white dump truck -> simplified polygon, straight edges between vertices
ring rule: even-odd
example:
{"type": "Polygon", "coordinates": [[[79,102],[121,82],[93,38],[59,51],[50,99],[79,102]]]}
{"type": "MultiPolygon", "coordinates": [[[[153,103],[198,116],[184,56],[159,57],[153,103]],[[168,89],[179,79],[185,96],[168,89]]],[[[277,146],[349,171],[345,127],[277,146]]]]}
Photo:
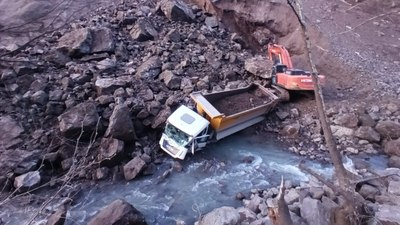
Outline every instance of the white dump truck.
{"type": "Polygon", "coordinates": [[[188,152],[194,152],[202,149],[211,141],[219,140],[232,134],[242,130],[263,120],[266,114],[272,110],[279,101],[279,98],[270,90],[258,84],[252,84],[247,87],[205,94],[198,92],[193,93],[190,95],[196,105],[195,111],[185,106],[181,106],[169,116],[166,122],[166,126],[159,143],[162,149],[174,158],[184,159],[188,152]]]}

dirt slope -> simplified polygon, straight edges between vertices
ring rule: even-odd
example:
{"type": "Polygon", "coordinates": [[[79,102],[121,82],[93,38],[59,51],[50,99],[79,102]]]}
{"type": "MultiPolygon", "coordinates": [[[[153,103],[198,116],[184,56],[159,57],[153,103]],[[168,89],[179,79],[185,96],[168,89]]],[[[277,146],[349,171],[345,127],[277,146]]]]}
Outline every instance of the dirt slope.
{"type": "MultiPolygon", "coordinates": [[[[348,99],[356,99],[367,96],[372,99],[380,99],[382,95],[386,98],[397,99],[400,93],[399,86],[399,73],[400,69],[399,56],[400,31],[399,24],[399,4],[395,0],[382,2],[376,0],[351,2],[337,1],[309,0],[301,2],[310,30],[314,59],[320,72],[328,77],[327,95],[334,99],[338,96],[348,99]]],[[[285,0],[271,1],[252,0],[248,1],[234,1],[222,0],[218,1],[200,0],[191,0],[210,12],[219,16],[222,22],[233,31],[243,35],[254,51],[265,52],[265,44],[271,40],[287,46],[292,56],[295,66],[299,68],[310,68],[304,56],[304,41],[299,32],[299,25],[294,14],[285,0]]]]}

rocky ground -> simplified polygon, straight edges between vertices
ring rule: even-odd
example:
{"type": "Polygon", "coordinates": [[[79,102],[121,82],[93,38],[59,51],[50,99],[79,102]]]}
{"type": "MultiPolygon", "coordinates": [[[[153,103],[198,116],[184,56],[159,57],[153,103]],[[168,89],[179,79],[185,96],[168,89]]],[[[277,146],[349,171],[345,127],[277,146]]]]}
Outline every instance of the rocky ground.
{"type": "MultiPolygon", "coordinates": [[[[264,45],[272,40],[287,46],[293,57],[295,65],[307,69],[304,45],[299,35],[297,19],[285,1],[264,2],[256,1],[192,1],[199,5],[186,4],[178,1],[125,1],[113,7],[102,7],[58,30],[49,32],[17,52],[12,52],[19,46],[0,50],[1,61],[0,100],[0,183],[3,184],[1,198],[4,204],[18,194],[43,186],[59,188],[66,182],[109,179],[122,175],[128,181],[143,173],[152,174],[161,153],[157,144],[164,121],[179,104],[192,105],[187,95],[193,91],[214,91],[244,86],[256,80],[267,85],[268,74],[259,65],[266,59],[259,56],[252,58],[256,54],[265,54],[264,45]]],[[[390,156],[390,166],[400,168],[400,138],[399,39],[399,6],[394,0],[377,8],[374,1],[326,3],[316,7],[319,0],[304,2],[305,13],[312,27],[313,52],[318,68],[329,80],[324,89],[327,113],[332,122],[332,130],[344,154],[371,154],[384,153],[390,156]]],[[[321,128],[315,113],[312,97],[294,94],[290,103],[282,103],[261,128],[266,132],[279,133],[281,140],[289,145],[289,150],[313,159],[329,161],[321,133],[321,128]]],[[[306,210],[315,207],[326,211],[317,211],[323,215],[340,200],[321,184],[311,182],[297,187],[287,184],[290,208],[297,219],[314,225],[318,216],[306,210]]],[[[224,208],[216,210],[214,214],[230,215],[228,224],[266,224],[266,208],[270,199],[276,196],[276,189],[266,190],[254,190],[242,209],[224,208]]],[[[375,180],[360,183],[359,193],[372,204],[371,208],[379,215],[380,203],[390,205],[386,199],[395,199],[398,194],[393,188],[399,180],[398,170],[396,175],[387,176],[382,184],[375,180]]],[[[109,210],[120,208],[120,217],[142,219],[130,204],[118,200],[109,210]]],[[[198,224],[216,224],[206,215],[198,224]]],[[[361,175],[368,176],[371,171],[365,171],[360,162],[361,175]]],[[[108,219],[107,208],[99,216],[108,219]]],[[[90,224],[102,224],[98,216],[90,224]]]]}

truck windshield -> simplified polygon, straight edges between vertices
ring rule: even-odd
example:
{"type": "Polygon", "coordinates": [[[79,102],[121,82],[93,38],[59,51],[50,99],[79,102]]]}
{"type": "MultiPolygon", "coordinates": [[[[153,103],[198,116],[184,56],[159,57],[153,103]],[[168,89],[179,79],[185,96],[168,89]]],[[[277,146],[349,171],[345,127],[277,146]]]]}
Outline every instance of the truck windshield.
{"type": "Polygon", "coordinates": [[[180,130],[174,126],[170,124],[167,124],[165,128],[165,132],[167,136],[177,142],[179,145],[184,146],[188,143],[189,139],[189,136],[185,133],[180,130]]]}

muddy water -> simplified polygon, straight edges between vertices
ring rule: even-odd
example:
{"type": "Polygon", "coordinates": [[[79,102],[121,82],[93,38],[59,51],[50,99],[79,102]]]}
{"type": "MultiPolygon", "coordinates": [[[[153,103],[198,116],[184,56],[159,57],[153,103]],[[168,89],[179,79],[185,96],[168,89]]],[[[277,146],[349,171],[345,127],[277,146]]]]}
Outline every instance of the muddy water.
{"type": "MultiPolygon", "coordinates": [[[[144,214],[148,224],[158,224],[163,225],[176,224],[176,220],[182,220],[189,224],[193,224],[199,216],[204,214],[215,208],[227,205],[236,207],[241,205],[240,201],[235,200],[234,196],[238,192],[248,193],[252,188],[265,188],[278,185],[281,176],[295,183],[308,180],[307,176],[296,167],[302,158],[283,150],[283,148],[273,144],[272,138],[264,137],[255,137],[250,134],[240,133],[209,146],[208,149],[182,161],[183,172],[173,172],[164,179],[160,178],[173,162],[172,158],[166,157],[154,175],[145,177],[129,182],[123,181],[111,184],[107,183],[100,184],[81,194],[81,196],[70,209],[67,218],[67,224],[85,224],[102,207],[118,198],[124,199],[133,205],[144,214]]],[[[23,212],[19,209],[12,209],[8,212],[3,212],[0,216],[6,224],[23,224],[35,210],[34,206],[31,211],[27,209],[23,212]]],[[[331,176],[333,170],[329,166],[309,161],[305,164],[326,176],[331,176]]],[[[381,169],[385,166],[381,158],[375,158],[371,162],[381,169]]],[[[351,167],[352,161],[348,161],[347,166],[351,167]]],[[[44,224],[45,220],[43,220],[37,224],[44,224]]]]}

